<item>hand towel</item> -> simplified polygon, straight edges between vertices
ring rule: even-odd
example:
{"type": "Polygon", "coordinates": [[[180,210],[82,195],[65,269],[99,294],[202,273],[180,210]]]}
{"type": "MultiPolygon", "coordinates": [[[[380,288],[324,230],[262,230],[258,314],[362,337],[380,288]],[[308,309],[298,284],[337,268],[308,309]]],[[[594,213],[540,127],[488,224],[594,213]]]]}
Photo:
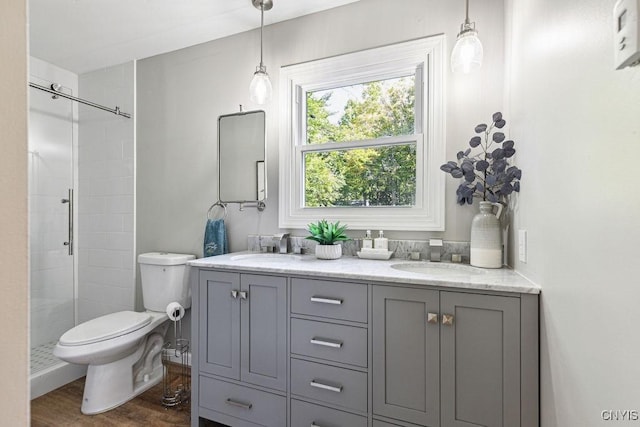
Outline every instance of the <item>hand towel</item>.
{"type": "Polygon", "coordinates": [[[224,219],[208,219],[206,224],[204,236],[203,255],[206,257],[225,254],[228,253],[228,247],[226,231],[224,221],[224,219]]]}

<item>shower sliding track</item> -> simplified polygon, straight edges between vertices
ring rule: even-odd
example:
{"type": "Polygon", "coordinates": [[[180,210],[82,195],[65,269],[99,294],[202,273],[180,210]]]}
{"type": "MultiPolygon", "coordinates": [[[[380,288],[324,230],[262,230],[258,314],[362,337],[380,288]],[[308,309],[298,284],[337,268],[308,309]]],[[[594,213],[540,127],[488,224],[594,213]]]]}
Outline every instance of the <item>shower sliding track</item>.
{"type": "Polygon", "coordinates": [[[104,106],[96,103],[66,94],[62,92],[51,87],[40,85],[29,81],[29,86],[33,88],[41,90],[52,94],[58,96],[77,102],[96,108],[118,115],[127,118],[131,118],[131,114],[122,112],[118,106],[113,109],[104,106]]]}

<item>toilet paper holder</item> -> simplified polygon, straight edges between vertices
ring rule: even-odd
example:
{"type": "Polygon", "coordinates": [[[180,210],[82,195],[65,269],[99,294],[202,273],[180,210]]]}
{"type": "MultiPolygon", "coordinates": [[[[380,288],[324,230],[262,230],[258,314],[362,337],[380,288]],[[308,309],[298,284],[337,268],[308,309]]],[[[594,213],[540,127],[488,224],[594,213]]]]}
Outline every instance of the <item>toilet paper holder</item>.
{"type": "Polygon", "coordinates": [[[168,407],[184,407],[187,411],[191,407],[187,404],[190,400],[190,379],[189,340],[182,338],[182,319],[185,313],[185,309],[178,302],[174,302],[167,305],[166,312],[169,318],[174,323],[174,342],[167,340],[163,347],[162,354],[163,376],[163,396],[161,400],[163,406],[168,407]]]}

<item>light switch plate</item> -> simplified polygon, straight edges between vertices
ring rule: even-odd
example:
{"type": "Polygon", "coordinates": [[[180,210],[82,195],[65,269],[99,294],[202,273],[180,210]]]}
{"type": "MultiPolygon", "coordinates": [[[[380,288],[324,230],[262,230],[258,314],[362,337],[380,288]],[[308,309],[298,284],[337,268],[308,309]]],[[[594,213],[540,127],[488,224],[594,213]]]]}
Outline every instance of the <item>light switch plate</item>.
{"type": "Polygon", "coordinates": [[[525,230],[519,230],[518,233],[519,256],[519,261],[525,263],[527,262],[527,231],[525,230]]]}
{"type": "Polygon", "coordinates": [[[614,43],[614,56],[616,69],[621,69],[626,67],[640,64],[640,41],[639,18],[640,0],[618,0],[614,7],[613,24],[614,35],[613,39],[614,43]]]}

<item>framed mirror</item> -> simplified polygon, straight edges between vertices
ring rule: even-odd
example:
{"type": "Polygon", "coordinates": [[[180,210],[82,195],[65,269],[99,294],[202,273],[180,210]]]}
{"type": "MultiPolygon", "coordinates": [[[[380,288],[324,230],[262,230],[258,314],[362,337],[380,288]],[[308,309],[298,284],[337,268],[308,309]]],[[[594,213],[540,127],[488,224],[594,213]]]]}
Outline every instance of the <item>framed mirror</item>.
{"type": "Polygon", "coordinates": [[[239,203],[264,201],[267,197],[266,172],[266,126],[265,113],[262,109],[254,111],[242,112],[218,116],[218,153],[219,175],[219,201],[227,203],[239,203]]]}

